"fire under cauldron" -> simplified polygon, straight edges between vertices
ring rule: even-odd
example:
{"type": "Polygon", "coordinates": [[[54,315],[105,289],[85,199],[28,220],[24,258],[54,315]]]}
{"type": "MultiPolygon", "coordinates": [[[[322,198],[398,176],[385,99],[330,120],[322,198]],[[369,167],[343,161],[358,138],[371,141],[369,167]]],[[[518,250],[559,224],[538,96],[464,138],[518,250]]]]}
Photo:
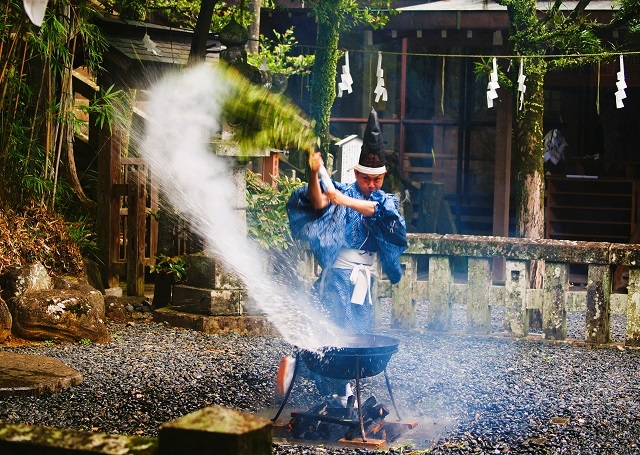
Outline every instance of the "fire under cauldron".
{"type": "MultiPolygon", "coordinates": [[[[345,337],[335,346],[326,346],[317,351],[299,349],[296,354],[296,359],[293,376],[277,414],[271,421],[276,421],[284,408],[294,384],[300,362],[303,361],[310,371],[325,377],[346,380],[356,379],[356,397],[358,408],[358,416],[363,441],[366,441],[362,410],[360,383],[360,379],[375,376],[384,371],[387,388],[392,404],[400,421],[400,415],[394,399],[388,374],[386,368],[392,355],[398,351],[399,340],[388,336],[364,334],[357,334],[345,337]]],[[[337,423],[334,418],[326,418],[321,415],[316,415],[317,419],[337,423]]],[[[352,424],[349,422],[342,422],[346,425],[352,424]]]]}

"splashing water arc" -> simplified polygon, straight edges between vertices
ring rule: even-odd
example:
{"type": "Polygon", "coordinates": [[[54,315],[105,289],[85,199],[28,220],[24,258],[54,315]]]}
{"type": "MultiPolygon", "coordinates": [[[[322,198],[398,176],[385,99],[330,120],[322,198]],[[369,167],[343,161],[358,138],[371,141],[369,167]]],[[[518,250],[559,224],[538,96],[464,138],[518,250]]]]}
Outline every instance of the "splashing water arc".
{"type": "Polygon", "coordinates": [[[294,290],[282,283],[277,283],[267,271],[266,257],[246,236],[242,222],[232,206],[237,197],[228,162],[212,153],[210,143],[215,132],[219,130],[222,107],[232,87],[223,72],[208,63],[184,71],[165,75],[150,91],[144,139],[141,152],[171,203],[188,219],[198,234],[206,240],[208,251],[228,269],[236,273],[245,285],[249,296],[253,298],[271,322],[288,342],[301,348],[314,350],[336,339],[342,332],[310,305],[308,295],[300,290],[294,290]]]}

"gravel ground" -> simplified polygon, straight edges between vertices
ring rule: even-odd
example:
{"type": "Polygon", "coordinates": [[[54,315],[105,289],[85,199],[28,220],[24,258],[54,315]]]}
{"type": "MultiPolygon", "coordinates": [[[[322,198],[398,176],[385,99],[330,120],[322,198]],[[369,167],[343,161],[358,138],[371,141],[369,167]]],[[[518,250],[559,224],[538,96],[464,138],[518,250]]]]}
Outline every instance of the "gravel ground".
{"type": "MultiPolygon", "coordinates": [[[[401,339],[400,351],[391,358],[388,370],[403,419],[419,421],[415,438],[388,451],[395,454],[427,450],[433,454],[499,453],[586,454],[640,454],[640,371],[640,350],[614,346],[595,349],[535,340],[509,340],[497,335],[488,337],[391,331],[387,329],[380,332],[401,339]]],[[[293,349],[279,338],[229,335],[209,335],[153,323],[131,325],[108,322],[114,340],[107,344],[33,344],[29,346],[3,347],[6,351],[48,355],[83,373],[82,385],[42,397],[0,398],[0,421],[25,423],[120,434],[157,435],[159,424],[212,404],[273,416],[277,404],[273,385],[279,358],[293,349]]],[[[374,454],[366,449],[344,449],[276,443],[273,454],[374,454]]],[[[289,405],[306,409],[320,399],[311,383],[297,379],[289,405]]],[[[382,401],[388,400],[383,376],[365,379],[364,396],[374,393],[382,401]]],[[[618,336],[624,333],[623,319],[612,317],[612,332],[618,336]]],[[[579,337],[581,314],[572,314],[570,326],[579,337]]],[[[455,328],[463,328],[464,318],[458,314],[454,319],[455,328]]],[[[495,311],[494,329],[499,332],[500,312],[495,311]]]]}

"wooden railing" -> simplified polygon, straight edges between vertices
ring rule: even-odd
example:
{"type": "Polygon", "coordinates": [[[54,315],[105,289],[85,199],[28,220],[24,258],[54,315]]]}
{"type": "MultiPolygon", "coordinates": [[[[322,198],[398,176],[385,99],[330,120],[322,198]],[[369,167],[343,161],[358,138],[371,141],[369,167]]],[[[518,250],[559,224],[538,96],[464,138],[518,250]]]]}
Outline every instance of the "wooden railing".
{"type": "Polygon", "coordinates": [[[547,339],[562,340],[567,338],[567,311],[585,311],[585,342],[598,343],[610,343],[610,317],[612,312],[626,314],[626,345],[640,345],[640,245],[557,240],[427,234],[408,234],[409,247],[401,259],[405,271],[400,282],[392,286],[381,279],[377,289],[377,296],[391,298],[391,327],[410,329],[416,328],[416,305],[428,304],[426,330],[444,332],[452,330],[452,304],[466,304],[466,331],[473,333],[491,333],[491,308],[504,306],[504,327],[513,337],[523,337],[529,334],[529,310],[540,309],[542,316],[542,334],[547,339]],[[588,284],[581,290],[572,290],[569,281],[569,264],[588,264],[588,284]],[[616,266],[629,266],[628,294],[612,294],[612,268],[616,266]],[[529,263],[534,260],[544,260],[546,264],[542,289],[529,289],[529,263]],[[455,258],[466,258],[468,269],[466,282],[455,282],[451,266],[455,258]],[[505,258],[505,282],[493,284],[492,266],[494,258],[505,258]],[[419,276],[418,265],[427,262],[429,270],[419,276]]]}

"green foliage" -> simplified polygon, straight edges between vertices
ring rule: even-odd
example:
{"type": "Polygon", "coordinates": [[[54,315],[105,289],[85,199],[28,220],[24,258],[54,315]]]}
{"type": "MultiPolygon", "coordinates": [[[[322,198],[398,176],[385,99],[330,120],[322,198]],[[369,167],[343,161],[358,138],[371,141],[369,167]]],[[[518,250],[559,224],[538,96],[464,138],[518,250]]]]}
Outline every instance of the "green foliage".
{"type": "Polygon", "coordinates": [[[175,282],[179,282],[185,279],[187,275],[187,263],[181,256],[169,256],[162,254],[156,255],[156,264],[150,266],[150,273],[155,274],[160,274],[173,275],[175,278],[175,282]]]}
{"type": "Polygon", "coordinates": [[[146,3],[138,0],[119,0],[119,8],[120,18],[127,20],[142,21],[146,18],[146,3]]]}
{"type": "Polygon", "coordinates": [[[0,200],[14,206],[30,205],[31,201],[52,206],[58,200],[74,201],[68,195],[70,190],[58,173],[60,157],[67,128],[73,127],[76,121],[64,90],[65,80],[68,80],[76,52],[83,50],[83,62],[93,72],[101,71],[102,54],[106,48],[106,41],[92,21],[97,12],[96,5],[90,2],[72,2],[64,0],[49,3],[42,26],[38,28],[27,19],[21,1],[12,0],[0,10],[0,39],[5,45],[0,47],[0,59],[3,63],[0,79],[0,111],[7,114],[0,116],[0,173],[3,177],[3,184],[0,190],[0,200]],[[57,14],[63,11],[68,7],[69,17],[62,21],[57,14]]]}
{"type": "MultiPolygon", "coordinates": [[[[480,81],[484,80],[486,82],[488,81],[488,77],[491,72],[493,68],[492,57],[481,57],[479,60],[474,62],[474,67],[473,71],[476,76],[476,80],[480,81]]],[[[501,67],[498,67],[498,81],[501,87],[509,89],[513,89],[515,87],[513,83],[509,77],[506,73],[502,71],[501,67]]]]}
{"type": "Polygon", "coordinates": [[[268,250],[280,252],[288,249],[294,244],[289,227],[288,219],[285,207],[291,192],[305,184],[298,179],[291,179],[287,177],[273,178],[277,186],[272,186],[263,182],[258,174],[248,171],[247,176],[246,196],[248,205],[247,210],[247,221],[248,235],[264,248],[268,250]]]}
{"type": "MultiPolygon", "coordinates": [[[[306,8],[314,8],[318,22],[330,20],[336,12],[341,14],[342,20],[338,26],[345,31],[353,28],[360,24],[366,24],[375,29],[384,27],[387,23],[390,17],[399,13],[391,7],[392,0],[373,0],[364,2],[355,0],[306,0],[304,3],[306,8]]],[[[262,6],[265,8],[275,8],[279,7],[279,2],[272,0],[263,0],[262,6]]]]}
{"type": "MultiPolygon", "coordinates": [[[[123,19],[138,20],[158,21],[162,23],[168,22],[176,27],[194,29],[201,6],[201,0],[101,0],[101,2],[109,12],[118,12],[123,19]]],[[[229,4],[223,1],[218,1],[214,6],[211,28],[211,32],[218,32],[234,17],[244,26],[253,20],[252,14],[245,10],[239,18],[240,12],[238,6],[229,4]]]]}
{"type": "Polygon", "coordinates": [[[275,30],[272,31],[277,38],[274,40],[270,40],[263,35],[260,35],[260,50],[258,54],[248,54],[248,63],[260,67],[263,57],[271,73],[280,73],[288,76],[298,74],[309,74],[314,60],[314,55],[291,55],[292,51],[298,43],[294,35],[294,28],[292,26],[283,33],[279,33],[275,30]]]}
{"type": "Polygon", "coordinates": [[[114,86],[112,85],[105,90],[100,89],[100,93],[95,95],[93,102],[88,105],[81,105],[76,108],[95,118],[95,125],[101,128],[106,124],[111,132],[114,125],[120,124],[124,126],[125,120],[121,113],[121,106],[129,104],[126,91],[120,90],[114,90],[114,86]]]}
{"type": "Polygon", "coordinates": [[[91,344],[91,340],[87,338],[82,338],[79,342],[80,344],[85,345],[89,345],[91,344]]]}
{"type": "Polygon", "coordinates": [[[83,257],[90,258],[95,261],[99,261],[98,253],[97,236],[94,227],[90,218],[88,215],[82,215],[75,221],[70,222],[68,226],[69,237],[77,244],[83,257]]]}
{"type": "Polygon", "coordinates": [[[231,91],[223,107],[224,114],[237,126],[234,132],[234,139],[240,150],[245,152],[273,148],[284,150],[311,150],[317,145],[317,139],[313,130],[313,126],[306,121],[298,107],[283,97],[275,94],[264,88],[254,85],[232,68],[226,68],[225,73],[226,79],[229,83],[231,91]]]}

